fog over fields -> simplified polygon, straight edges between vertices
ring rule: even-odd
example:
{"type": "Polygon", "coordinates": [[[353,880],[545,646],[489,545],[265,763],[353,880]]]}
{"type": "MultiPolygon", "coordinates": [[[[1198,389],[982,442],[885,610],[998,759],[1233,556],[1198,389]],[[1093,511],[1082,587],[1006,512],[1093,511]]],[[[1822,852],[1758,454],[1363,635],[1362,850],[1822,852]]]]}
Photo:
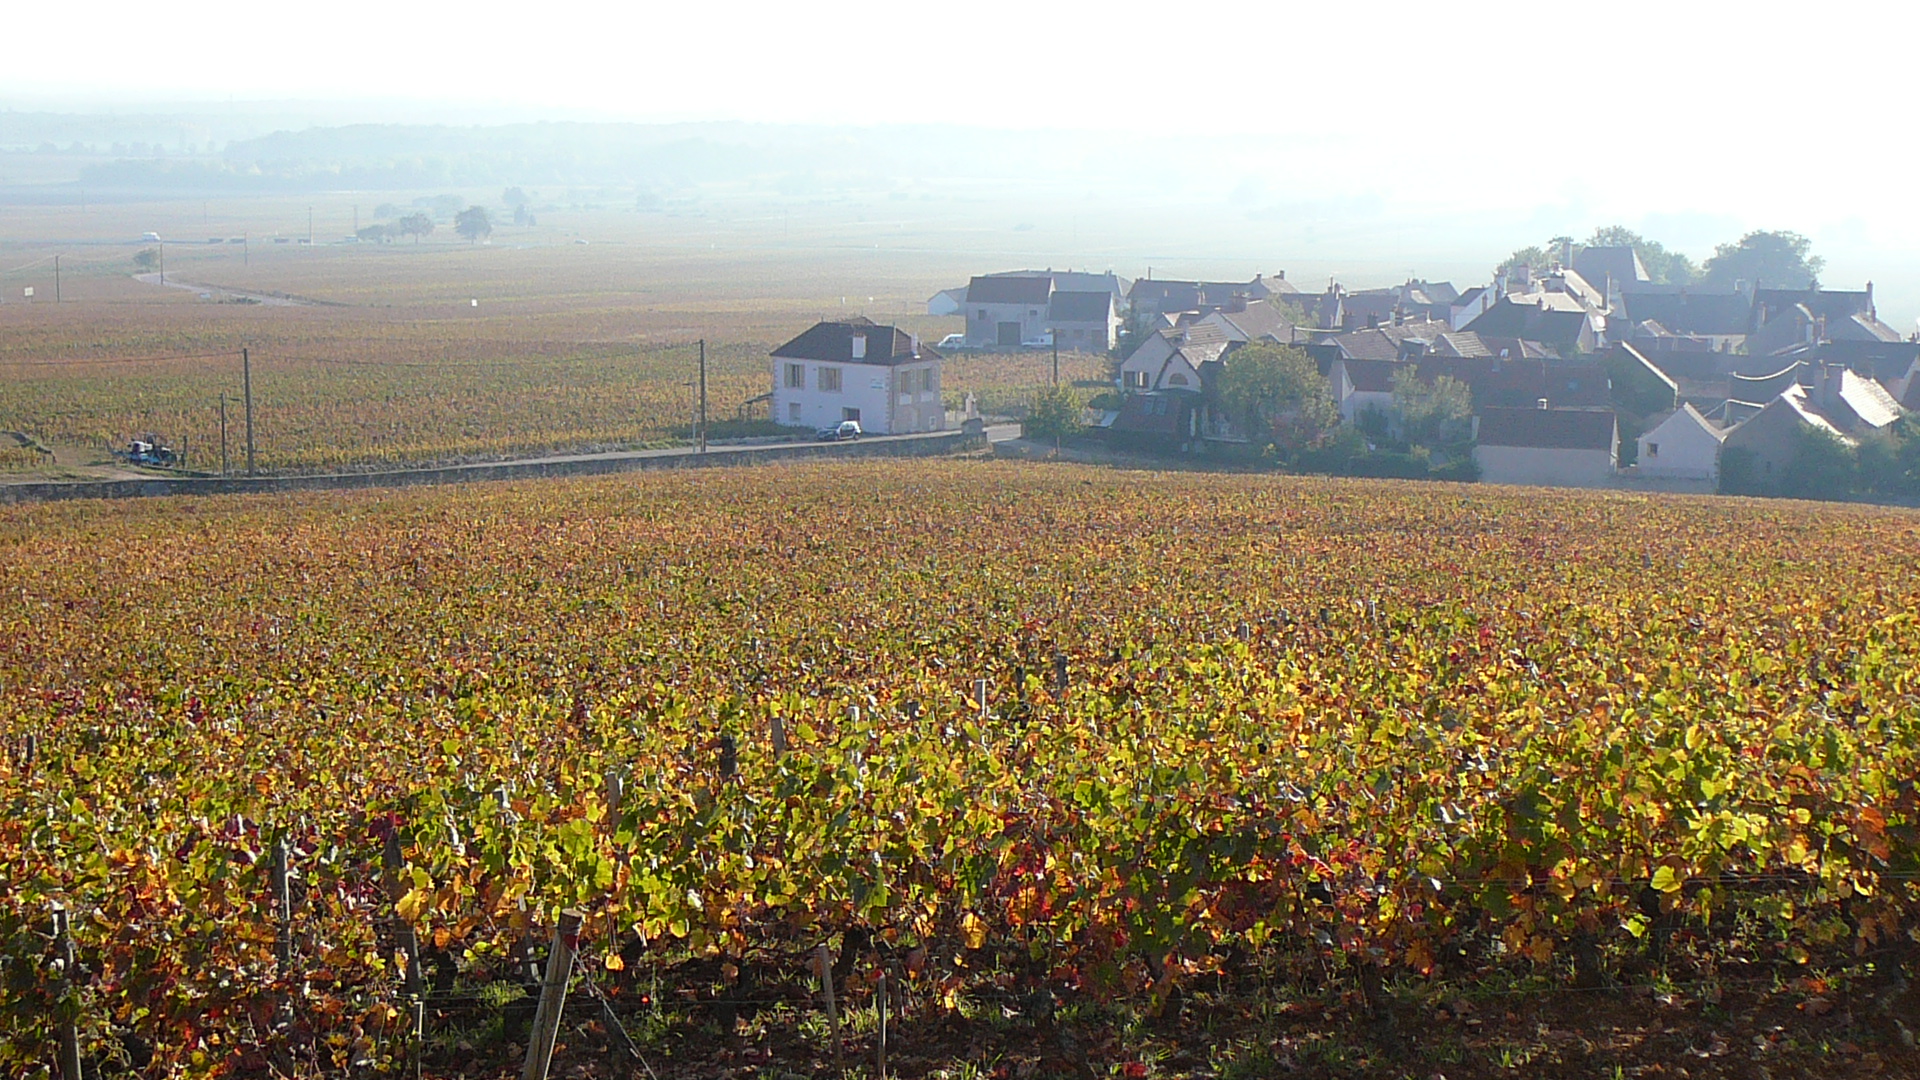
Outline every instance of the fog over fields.
{"type": "MultiPolygon", "coordinates": [[[[591,11],[556,20],[490,4],[340,5],[323,26],[289,13],[190,27],[161,9],[109,4],[80,71],[63,52],[11,57],[0,86],[0,205],[136,198],[199,200],[209,193],[492,190],[514,183],[578,201],[712,200],[745,191],[790,203],[881,201],[906,221],[973,205],[978,229],[1003,233],[1004,264],[1110,263],[1124,273],[1226,275],[1281,267],[1362,288],[1419,275],[1477,281],[1514,248],[1621,224],[1700,261],[1750,229],[1790,229],[1811,237],[1834,288],[1875,282],[1884,322],[1909,331],[1920,314],[1920,224],[1911,216],[1901,66],[1856,60],[1912,37],[1913,10],[1841,2],[1814,25],[1778,32],[1785,9],[1619,3],[1600,11],[1552,9],[1511,17],[1437,18],[1417,5],[1379,4],[1364,21],[1343,10],[1249,10],[1213,27],[1160,28],[1166,13],[1128,2],[1098,9],[989,3],[975,14],[1022,30],[993,49],[946,13],[848,1],[813,10],[751,9],[722,43],[702,11],[591,11]],[[1186,59],[1148,75],[1144,62],[1169,55],[1186,59]]],[[[74,40],[49,8],[21,13],[20,35],[74,40]]],[[[0,243],[64,238],[32,236],[12,209],[0,210],[0,243]]]]}

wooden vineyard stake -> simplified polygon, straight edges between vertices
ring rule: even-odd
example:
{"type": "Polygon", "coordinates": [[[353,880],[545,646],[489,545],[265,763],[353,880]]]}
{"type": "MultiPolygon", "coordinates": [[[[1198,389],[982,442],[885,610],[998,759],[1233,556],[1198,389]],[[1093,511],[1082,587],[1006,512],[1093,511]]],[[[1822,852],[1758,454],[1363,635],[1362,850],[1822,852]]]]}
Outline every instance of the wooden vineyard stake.
{"type": "Polygon", "coordinates": [[[612,831],[624,796],[624,780],[617,770],[608,770],[604,775],[604,785],[609,831],[612,831]]]}
{"type": "Polygon", "coordinates": [[[771,720],[771,739],[773,752],[776,762],[784,758],[788,748],[785,721],[780,715],[774,715],[771,720]]]}
{"type": "MultiPolygon", "coordinates": [[[[63,999],[68,999],[72,996],[76,980],[77,955],[70,931],[70,914],[58,903],[51,908],[52,927],[56,951],[62,963],[61,983],[63,999]]],[[[60,1070],[63,1080],[82,1080],[83,1074],[76,1020],[72,1014],[70,1000],[63,1000],[58,1023],[59,1055],[60,1070]]]]}
{"type": "MultiPolygon", "coordinates": [[[[422,996],[422,983],[417,934],[413,923],[395,911],[396,944],[406,953],[405,990],[409,997],[418,998],[422,996]]],[[[388,833],[383,859],[390,901],[396,904],[406,891],[400,872],[403,864],[402,849],[399,835],[396,831],[388,833]]]]}
{"type": "Polygon", "coordinates": [[[578,944],[582,916],[578,911],[568,910],[562,912],[556,926],[521,1080],[546,1080],[556,1041],[575,952],[578,944]]]}
{"type": "Polygon", "coordinates": [[[832,962],[827,946],[823,943],[817,947],[816,962],[820,976],[823,997],[829,1023],[832,1056],[836,1071],[842,1070],[840,1028],[834,991],[832,962]]]}
{"type": "Polygon", "coordinates": [[[886,971],[882,970],[879,974],[876,998],[878,1011],[877,1068],[878,1080],[887,1080],[887,1052],[889,996],[888,978],[886,971]]]}
{"type": "Polygon", "coordinates": [[[1056,652],[1054,658],[1054,684],[1056,697],[1064,697],[1069,685],[1068,661],[1064,653],[1056,652]]]}
{"type": "Polygon", "coordinates": [[[974,680],[974,695],[980,719],[985,720],[988,716],[988,679],[981,678],[974,680]]]}
{"type": "Polygon", "coordinates": [[[292,972],[292,915],[290,885],[290,846],[283,835],[275,840],[272,850],[271,869],[271,886],[276,915],[276,938],[275,953],[277,964],[277,974],[281,987],[276,1005],[276,1024],[284,1024],[291,1020],[292,998],[289,989],[292,972]]]}

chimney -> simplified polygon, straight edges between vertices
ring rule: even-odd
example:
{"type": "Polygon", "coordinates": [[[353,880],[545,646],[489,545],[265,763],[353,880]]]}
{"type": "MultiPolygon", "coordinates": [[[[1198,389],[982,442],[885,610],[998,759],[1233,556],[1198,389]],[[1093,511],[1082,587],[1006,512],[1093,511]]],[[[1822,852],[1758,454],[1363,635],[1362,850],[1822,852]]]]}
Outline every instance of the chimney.
{"type": "MultiPolygon", "coordinates": [[[[1276,280],[1283,281],[1286,279],[1286,273],[1283,269],[1275,273],[1274,276],[1276,280]]],[[[1869,292],[1871,288],[1869,284],[1869,292]]]]}

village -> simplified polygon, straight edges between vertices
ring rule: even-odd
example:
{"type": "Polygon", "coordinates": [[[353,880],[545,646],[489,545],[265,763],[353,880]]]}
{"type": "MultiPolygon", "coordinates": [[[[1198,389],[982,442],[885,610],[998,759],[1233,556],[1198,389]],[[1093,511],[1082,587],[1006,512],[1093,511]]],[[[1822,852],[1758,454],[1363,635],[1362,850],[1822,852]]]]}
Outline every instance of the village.
{"type": "Polygon", "coordinates": [[[1858,291],[1741,280],[1719,287],[1656,281],[1634,246],[1564,243],[1539,262],[1502,266],[1484,286],[1411,279],[1395,287],[1348,290],[1336,281],[1304,292],[1280,270],[1237,281],[1126,279],[1111,272],[1016,270],[981,274],[928,300],[927,314],[963,320],[963,327],[930,347],[905,330],[860,319],[822,322],[774,351],[771,418],[782,425],[827,429],[843,423],[870,434],[938,431],[952,422],[940,394],[942,358],[970,351],[1064,350],[1109,356],[1112,384],[1073,399],[1081,414],[1067,426],[1119,450],[1237,461],[1271,450],[1290,410],[1326,418],[1308,426],[1316,446],[1345,446],[1344,471],[1543,486],[1835,497],[1833,465],[1895,454],[1894,426],[1920,407],[1920,343],[1880,321],[1871,281],[1858,291]],[[1233,389],[1237,368],[1283,348],[1311,365],[1327,407],[1275,398],[1250,411],[1233,389]]]}

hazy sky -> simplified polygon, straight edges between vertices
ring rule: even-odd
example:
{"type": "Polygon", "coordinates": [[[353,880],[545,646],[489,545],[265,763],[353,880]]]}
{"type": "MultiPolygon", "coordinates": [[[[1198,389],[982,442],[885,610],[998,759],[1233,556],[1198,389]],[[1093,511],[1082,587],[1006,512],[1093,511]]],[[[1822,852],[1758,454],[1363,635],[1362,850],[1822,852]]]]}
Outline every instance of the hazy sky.
{"type": "Polygon", "coordinates": [[[1522,221],[1550,231],[1612,221],[1680,233],[1667,238],[1690,251],[1758,226],[1813,233],[1841,279],[1855,265],[1920,249],[1920,218],[1913,214],[1909,55],[1920,29],[1920,4],[1646,1],[1576,4],[1254,2],[1245,5],[977,0],[959,5],[871,1],[531,5],[473,0],[345,0],[325,5],[252,5],[229,13],[126,0],[94,0],[80,24],[71,5],[24,4],[9,13],[0,98],[11,104],[304,98],[365,101],[368,121],[399,115],[381,99],[450,103],[464,118],[491,104],[527,116],[886,123],[936,121],[999,127],[1198,131],[1267,157],[1254,180],[1279,198],[1378,197],[1404,213],[1522,221]]]}

